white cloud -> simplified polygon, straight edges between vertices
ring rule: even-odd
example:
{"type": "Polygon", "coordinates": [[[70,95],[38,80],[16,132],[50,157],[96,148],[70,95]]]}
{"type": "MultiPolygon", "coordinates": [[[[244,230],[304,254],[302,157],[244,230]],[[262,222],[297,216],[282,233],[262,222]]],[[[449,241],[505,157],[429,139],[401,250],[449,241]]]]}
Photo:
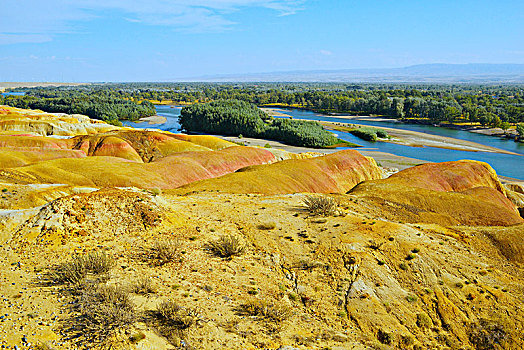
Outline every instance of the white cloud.
{"type": "Polygon", "coordinates": [[[226,17],[233,12],[252,7],[265,8],[273,10],[279,15],[289,15],[298,11],[305,0],[68,0],[0,0],[0,11],[3,15],[0,24],[0,44],[7,44],[21,42],[43,42],[51,40],[54,35],[73,32],[72,27],[77,32],[79,27],[87,25],[91,19],[103,17],[109,13],[113,16],[119,16],[123,19],[133,22],[159,26],[167,26],[177,30],[182,30],[196,32],[209,32],[224,31],[236,24],[226,17]]]}
{"type": "Polygon", "coordinates": [[[319,51],[321,55],[328,56],[332,55],[333,53],[331,51],[327,50],[321,50],[319,51]]]}

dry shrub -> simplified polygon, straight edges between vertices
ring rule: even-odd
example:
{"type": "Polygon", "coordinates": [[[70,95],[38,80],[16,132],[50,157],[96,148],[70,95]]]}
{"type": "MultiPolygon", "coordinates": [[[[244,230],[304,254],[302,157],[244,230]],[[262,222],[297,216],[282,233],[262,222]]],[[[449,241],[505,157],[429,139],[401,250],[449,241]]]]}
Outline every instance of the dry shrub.
{"type": "Polygon", "coordinates": [[[180,340],[184,338],[184,333],[191,327],[199,323],[203,319],[197,309],[183,307],[171,300],[166,300],[161,302],[153,312],[154,321],[159,332],[173,344],[178,344],[180,340]]]}
{"type": "Polygon", "coordinates": [[[137,320],[135,306],[130,299],[128,293],[119,286],[93,285],[89,287],[86,287],[78,302],[74,319],[70,330],[76,335],[96,344],[103,344],[109,340],[117,333],[124,330],[137,320]]]}
{"type": "Polygon", "coordinates": [[[130,292],[135,294],[144,295],[152,294],[156,293],[156,289],[151,280],[149,277],[140,277],[130,285],[130,292]]]}
{"type": "Polygon", "coordinates": [[[53,284],[79,284],[83,282],[86,277],[90,274],[97,276],[107,274],[115,264],[115,262],[113,258],[102,252],[92,252],[85,255],[75,255],[71,260],[55,266],[48,271],[47,280],[53,284]]]}
{"type": "Polygon", "coordinates": [[[160,266],[172,262],[181,260],[181,243],[177,240],[156,240],[146,254],[148,259],[155,265],[160,266]]]}
{"type": "Polygon", "coordinates": [[[186,329],[190,327],[195,324],[199,320],[199,316],[198,312],[194,309],[182,307],[175,302],[170,300],[166,300],[159,304],[156,310],[156,314],[157,318],[161,320],[165,324],[177,329],[186,329]]]}
{"type": "Polygon", "coordinates": [[[326,196],[306,195],[303,199],[303,203],[310,214],[314,215],[327,216],[335,216],[338,212],[338,201],[330,197],[326,196]]]}
{"type": "Polygon", "coordinates": [[[276,228],[276,223],[274,222],[265,222],[258,225],[257,228],[263,230],[272,230],[276,228]]]}
{"type": "Polygon", "coordinates": [[[221,237],[215,240],[211,241],[207,243],[206,247],[210,252],[219,257],[229,259],[234,256],[238,256],[244,253],[245,249],[243,244],[238,237],[231,235],[222,235],[221,237]]]}
{"type": "Polygon", "coordinates": [[[501,347],[505,348],[503,344],[510,340],[510,335],[507,333],[502,325],[496,322],[483,319],[481,319],[479,323],[473,324],[470,327],[469,340],[475,345],[476,349],[483,350],[493,349],[501,347]]]}
{"type": "Polygon", "coordinates": [[[245,303],[240,305],[237,310],[239,314],[243,315],[252,316],[257,316],[275,323],[280,323],[288,319],[291,315],[291,309],[285,305],[273,303],[269,303],[263,300],[254,299],[248,301],[245,303]]]}

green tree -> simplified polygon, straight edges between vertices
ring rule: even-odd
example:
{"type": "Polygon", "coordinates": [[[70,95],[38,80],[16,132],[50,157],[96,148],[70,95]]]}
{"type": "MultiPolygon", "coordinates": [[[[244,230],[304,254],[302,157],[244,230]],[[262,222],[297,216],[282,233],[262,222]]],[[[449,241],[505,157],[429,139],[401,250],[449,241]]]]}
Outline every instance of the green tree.
{"type": "Polygon", "coordinates": [[[508,122],[502,122],[500,125],[501,129],[505,132],[503,133],[506,134],[508,129],[510,128],[511,124],[508,122]]]}
{"type": "Polygon", "coordinates": [[[518,124],[517,124],[516,128],[517,134],[518,132],[519,139],[524,139],[524,123],[520,123],[518,124]]]}

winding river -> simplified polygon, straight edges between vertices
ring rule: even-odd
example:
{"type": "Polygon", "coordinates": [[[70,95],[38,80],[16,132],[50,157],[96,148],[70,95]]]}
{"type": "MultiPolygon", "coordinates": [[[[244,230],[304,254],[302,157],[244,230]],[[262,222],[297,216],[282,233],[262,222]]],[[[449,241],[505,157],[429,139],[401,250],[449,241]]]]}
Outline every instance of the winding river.
{"type": "MultiPolygon", "coordinates": [[[[342,139],[362,145],[363,149],[380,151],[402,156],[434,162],[450,161],[464,159],[469,159],[487,162],[496,170],[499,175],[524,180],[524,144],[515,142],[511,140],[469,132],[468,131],[417,124],[406,124],[393,121],[371,121],[351,120],[324,115],[309,111],[294,109],[282,109],[281,112],[297,119],[304,119],[348,123],[410,130],[471,141],[520,154],[518,155],[484,152],[472,152],[429,147],[413,147],[385,142],[369,142],[358,138],[349,133],[337,131],[337,135],[342,139]]],[[[180,127],[178,120],[180,113],[181,107],[160,105],[156,106],[158,115],[166,117],[167,121],[163,124],[151,125],[147,123],[137,123],[125,121],[125,125],[137,128],[156,128],[173,132],[177,132],[180,127]]]]}

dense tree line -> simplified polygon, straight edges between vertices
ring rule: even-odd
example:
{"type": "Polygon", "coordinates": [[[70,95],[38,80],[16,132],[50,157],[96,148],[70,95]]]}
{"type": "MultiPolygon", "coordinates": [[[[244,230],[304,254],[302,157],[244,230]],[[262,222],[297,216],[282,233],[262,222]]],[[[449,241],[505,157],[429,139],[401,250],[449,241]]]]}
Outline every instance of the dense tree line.
{"type": "Polygon", "coordinates": [[[95,93],[90,94],[82,93],[75,91],[46,91],[46,94],[35,94],[33,91],[25,96],[7,96],[2,99],[0,103],[15,107],[22,108],[38,109],[46,112],[55,113],[80,114],[86,115],[92,118],[103,120],[111,123],[118,124],[120,120],[137,120],[142,117],[150,116],[156,114],[155,106],[150,101],[143,101],[139,103],[114,96],[110,93],[99,94],[95,93]]]}
{"type": "Polygon", "coordinates": [[[241,100],[258,105],[279,105],[310,109],[318,112],[331,113],[369,114],[380,115],[401,119],[418,119],[429,123],[450,122],[475,122],[485,125],[501,127],[508,123],[512,124],[524,122],[524,85],[470,85],[406,84],[350,84],[328,83],[243,83],[121,83],[52,88],[36,88],[27,90],[29,95],[41,98],[55,98],[69,96],[98,96],[102,98],[135,101],[169,101],[173,103],[191,103],[227,99],[241,100]]]}
{"type": "Polygon", "coordinates": [[[240,135],[257,138],[264,138],[282,141],[287,144],[306,147],[327,147],[338,143],[337,138],[316,122],[273,118],[269,116],[254,105],[240,100],[219,100],[206,103],[196,103],[183,108],[179,120],[183,129],[187,131],[197,131],[227,135],[240,135]]]}

